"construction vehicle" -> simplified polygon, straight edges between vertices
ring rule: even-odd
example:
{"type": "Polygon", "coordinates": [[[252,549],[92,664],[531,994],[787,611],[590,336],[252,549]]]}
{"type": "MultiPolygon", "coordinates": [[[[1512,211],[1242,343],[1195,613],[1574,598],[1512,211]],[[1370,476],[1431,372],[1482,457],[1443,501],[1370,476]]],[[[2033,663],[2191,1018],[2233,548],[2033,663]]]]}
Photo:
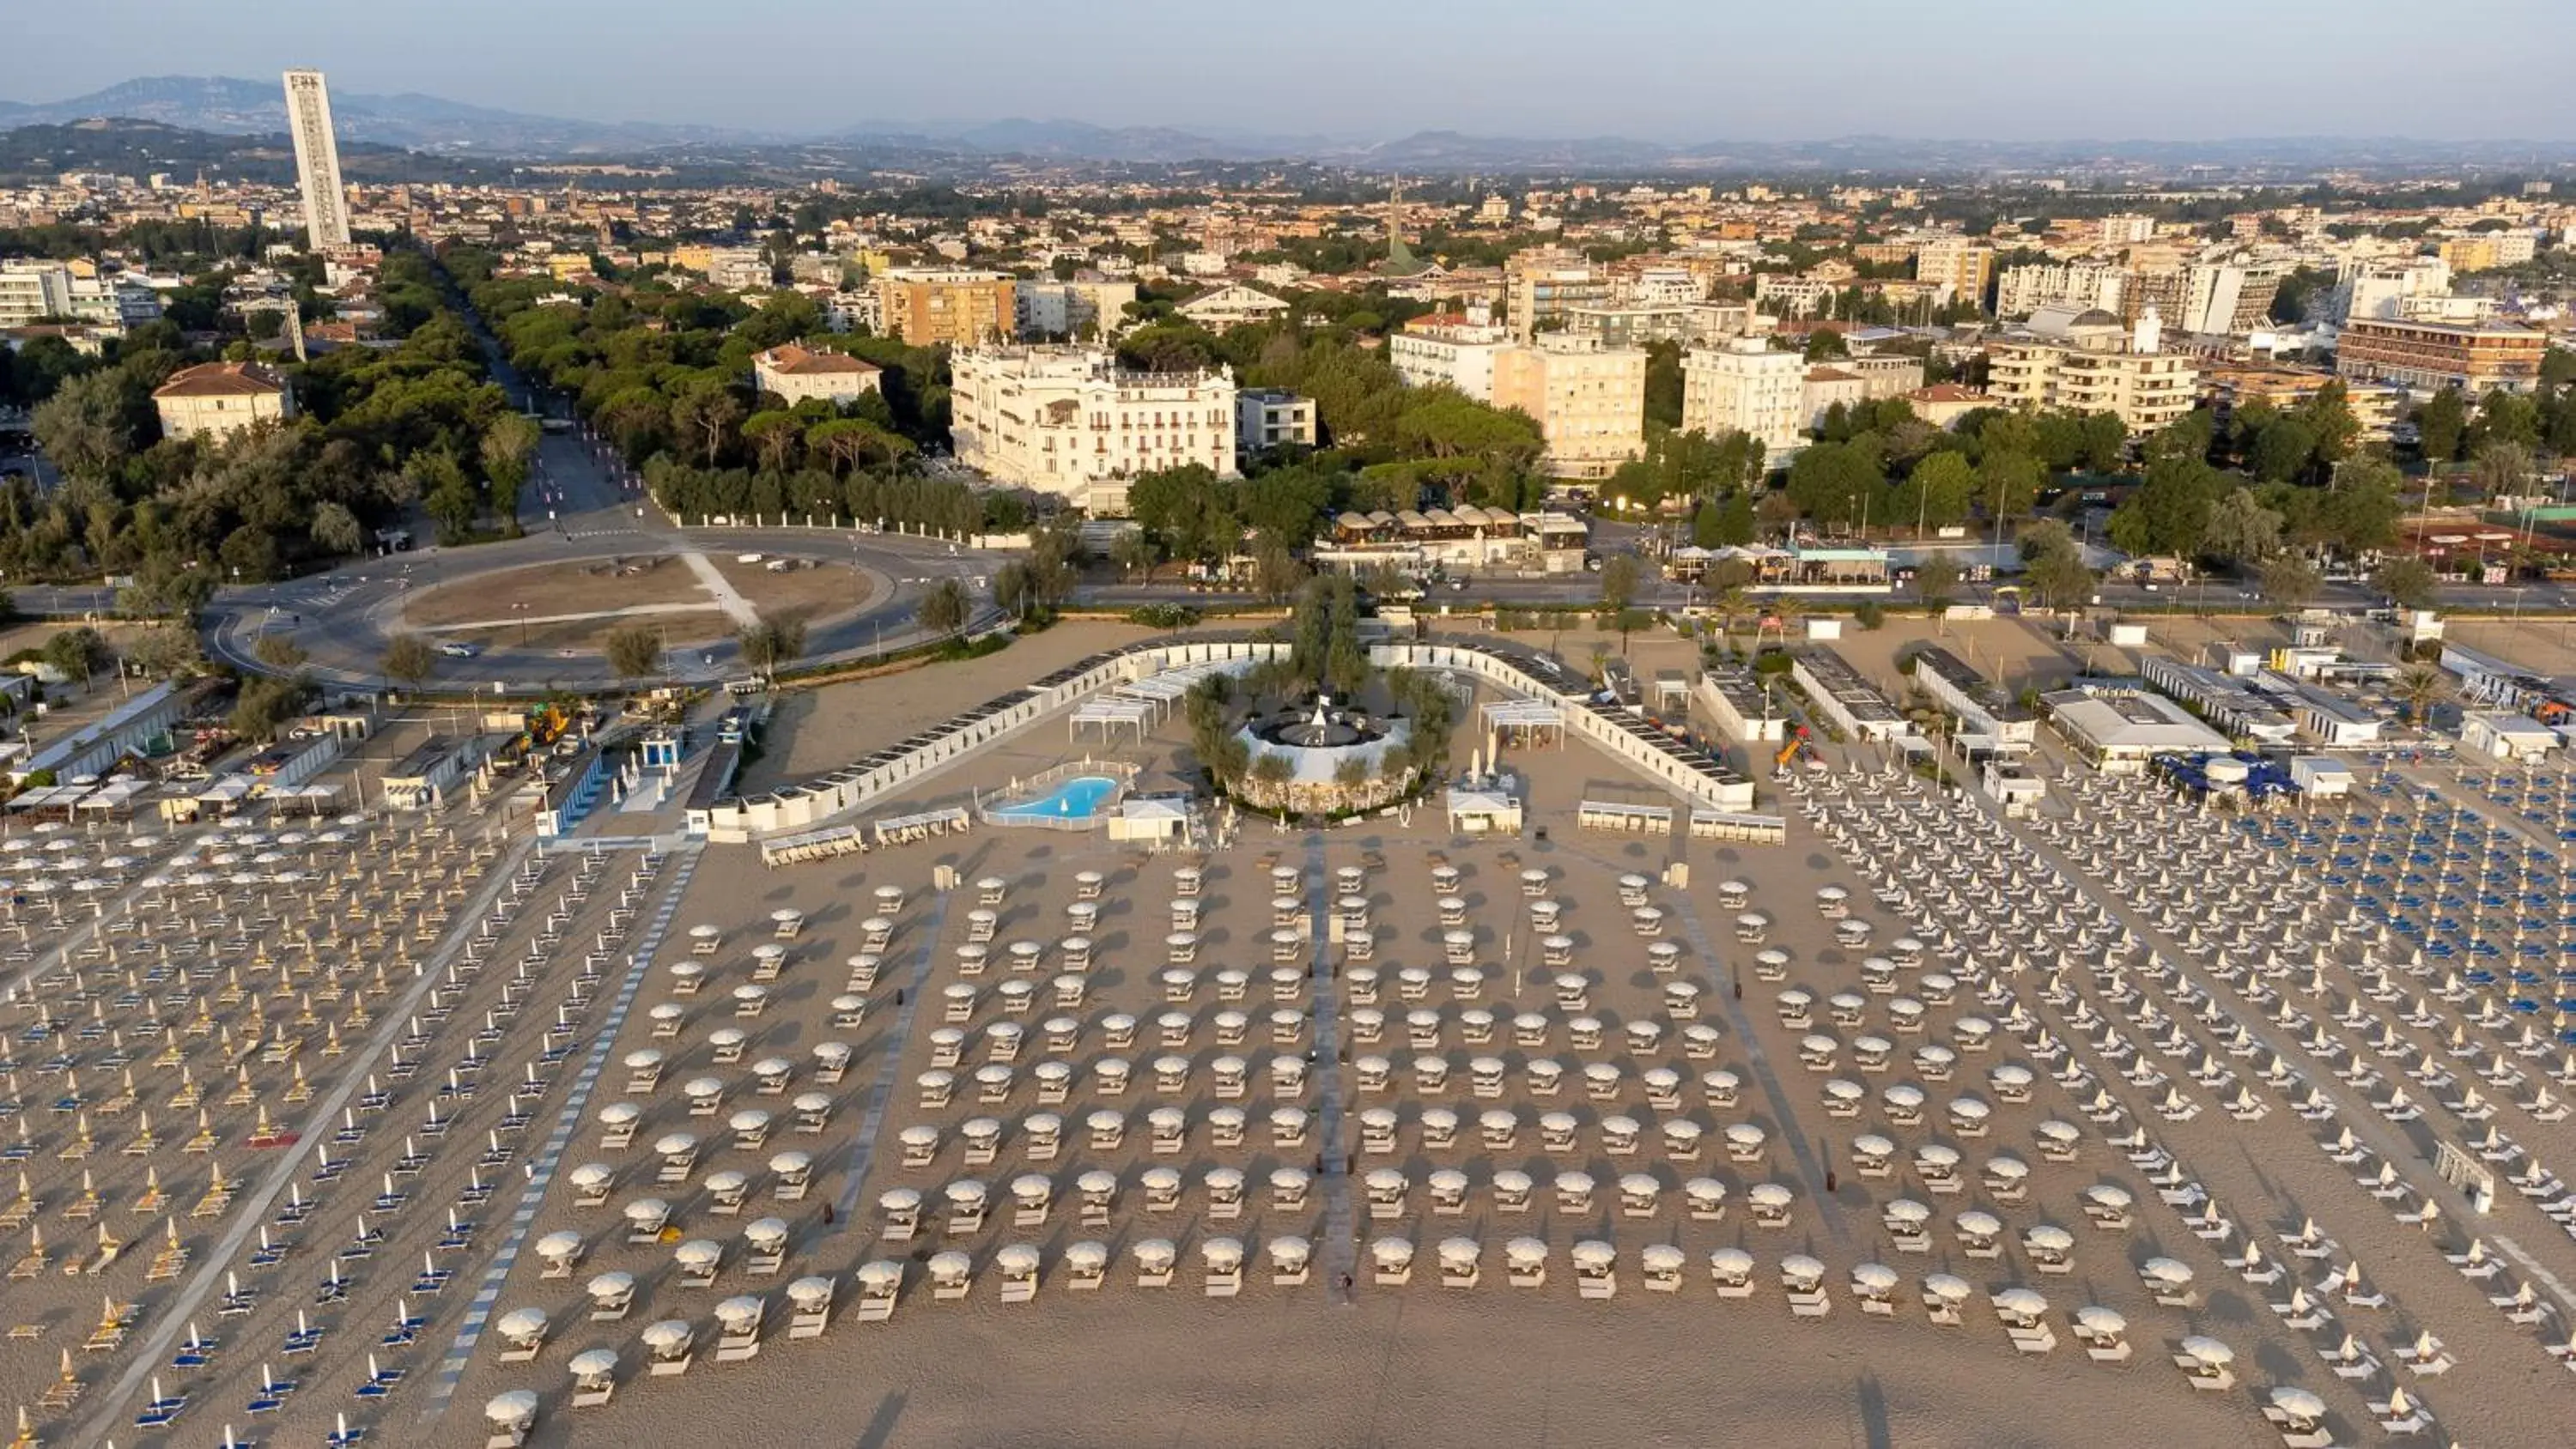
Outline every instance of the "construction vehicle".
{"type": "Polygon", "coordinates": [[[1791,725],[1782,747],[1775,757],[1775,778],[1786,778],[1791,765],[1803,755],[1806,768],[1812,772],[1820,772],[1826,768],[1825,763],[1811,743],[1808,728],[1802,725],[1791,725]]]}

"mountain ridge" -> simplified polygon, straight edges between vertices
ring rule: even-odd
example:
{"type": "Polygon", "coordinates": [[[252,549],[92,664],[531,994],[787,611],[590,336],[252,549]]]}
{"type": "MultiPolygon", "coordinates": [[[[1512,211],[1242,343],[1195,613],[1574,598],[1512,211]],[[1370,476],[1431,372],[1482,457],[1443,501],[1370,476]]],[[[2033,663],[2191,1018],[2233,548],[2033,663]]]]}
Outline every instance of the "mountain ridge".
{"type": "MultiPolygon", "coordinates": [[[[2104,166],[2227,167],[2364,165],[2419,168],[2447,165],[2565,167],[2576,162],[2576,142],[2515,139],[2437,142],[2402,137],[2247,137],[2190,141],[2084,138],[2037,141],[1856,135],[1792,141],[1720,140],[1677,142],[1622,136],[1486,136],[1453,129],[1428,129],[1389,137],[1263,132],[1236,127],[1109,126],[1073,119],[1008,118],[934,122],[873,119],[802,132],[645,122],[605,122],[536,115],[409,91],[387,95],[334,91],[333,116],[342,140],[477,157],[566,159],[712,148],[796,146],[883,148],[987,162],[1023,158],[1042,161],[1153,164],[1295,162],[1432,173],[1504,172],[1808,170],[1914,172],[2104,166]]],[[[101,117],[126,117],[219,134],[266,135],[286,129],[281,86],[231,77],[140,77],[52,103],[0,100],[0,126],[59,125],[101,117]]]]}

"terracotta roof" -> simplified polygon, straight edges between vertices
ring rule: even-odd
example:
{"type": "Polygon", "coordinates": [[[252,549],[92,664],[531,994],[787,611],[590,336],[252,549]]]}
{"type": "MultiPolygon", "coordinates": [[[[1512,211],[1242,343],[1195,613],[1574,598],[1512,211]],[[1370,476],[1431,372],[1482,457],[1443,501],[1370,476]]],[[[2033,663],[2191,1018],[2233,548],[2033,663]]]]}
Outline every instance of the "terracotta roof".
{"type": "Polygon", "coordinates": [[[1911,399],[1938,403],[1977,402],[1985,400],[1985,394],[1955,383],[1942,383],[1915,390],[1905,395],[1911,399]]]}
{"type": "Polygon", "coordinates": [[[1806,380],[1813,382],[1863,382],[1859,375],[1828,366],[1811,367],[1806,376],[1806,380]]]}
{"type": "Polygon", "coordinates": [[[220,362],[196,365],[176,372],[152,394],[155,398],[192,397],[257,396],[280,394],[286,389],[283,378],[262,364],[243,362],[220,362]]]}
{"type": "Polygon", "coordinates": [[[756,362],[771,372],[788,375],[873,374],[882,370],[875,365],[843,353],[809,349],[796,344],[785,344],[757,356],[756,362]]]}

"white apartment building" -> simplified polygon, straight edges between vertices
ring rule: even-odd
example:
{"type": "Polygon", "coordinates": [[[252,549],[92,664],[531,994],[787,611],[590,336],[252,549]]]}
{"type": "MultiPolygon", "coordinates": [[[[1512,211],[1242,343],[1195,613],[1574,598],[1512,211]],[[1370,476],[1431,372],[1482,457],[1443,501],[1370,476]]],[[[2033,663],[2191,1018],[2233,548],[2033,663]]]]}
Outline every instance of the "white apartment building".
{"type": "Polygon", "coordinates": [[[0,263],[0,327],[20,327],[51,319],[71,319],[99,327],[124,329],[157,319],[162,311],[158,292],[142,282],[121,277],[79,276],[68,263],[15,259],[0,263]]]}
{"type": "Polygon", "coordinates": [[[2195,264],[2187,273],[2183,313],[2171,322],[2187,335],[2244,333],[2268,324],[2270,307],[2282,275],[2280,269],[2267,263],[2231,262],[2195,264]]]}
{"type": "Polygon", "coordinates": [[[2141,214],[2113,214],[2099,219],[2099,239],[2103,245],[2120,247],[2152,241],[2158,225],[2152,216],[2141,214]]]}
{"type": "Polygon", "coordinates": [[[760,249],[748,247],[713,248],[708,259],[707,274],[712,285],[730,290],[754,290],[771,287],[773,275],[769,259],[760,249]]]}
{"type": "Polygon", "coordinates": [[[1687,266],[1646,266],[1615,278],[1614,292],[1620,304],[1633,307],[1679,307],[1701,302],[1707,298],[1708,287],[1687,266]]]}
{"type": "Polygon", "coordinates": [[[298,69],[284,72],[283,85],[309,249],[316,251],[350,246],[351,235],[325,77],[319,70],[298,69]]]}
{"type": "Polygon", "coordinates": [[[1197,463],[1225,477],[1235,476],[1236,389],[1229,371],[1138,373],[1118,368],[1113,352],[1081,345],[961,349],[951,357],[952,446],[959,461],[996,481],[1065,497],[1097,515],[1116,516],[1126,512],[1126,483],[1137,475],[1197,463]]]}
{"type": "Polygon", "coordinates": [[[826,327],[834,333],[849,333],[864,330],[871,334],[881,334],[884,329],[884,314],[879,294],[870,287],[854,290],[834,291],[818,298],[826,327]]]}
{"type": "Polygon", "coordinates": [[[2106,351],[2048,342],[2000,342],[1989,350],[1989,393],[1997,403],[2012,406],[2109,412],[2118,416],[2131,433],[2153,432],[2189,413],[2196,403],[2199,374],[2195,361],[2188,355],[2151,350],[2106,351]]]}
{"type": "Polygon", "coordinates": [[[1095,331],[1104,336],[1118,332],[1128,306],[1136,300],[1137,288],[1133,281],[1078,281],[1033,281],[1016,284],[1013,295],[1018,330],[1023,336],[1074,337],[1095,331]]]}
{"type": "Polygon", "coordinates": [[[1836,290],[1830,283],[1817,279],[1778,273],[1764,273],[1755,278],[1754,305],[1768,316],[1803,317],[1816,313],[1836,290]]]}
{"type": "Polygon", "coordinates": [[[1388,338],[1388,358],[1404,382],[1411,386],[1445,384],[1478,401],[1493,401],[1495,358],[1508,342],[1507,329],[1451,312],[1414,319],[1388,338]]]}
{"type": "Polygon", "coordinates": [[[2451,268],[2437,257],[2423,256],[2396,260],[2349,260],[2342,267],[2334,297],[2333,316],[2339,322],[2357,320],[2401,320],[2407,317],[2409,303],[2419,298],[2447,298],[2451,289],[2451,268]]]}
{"type": "Polygon", "coordinates": [[[1797,353],[1771,350],[1763,339],[1742,337],[1721,348],[1695,348],[1684,353],[1683,429],[1714,438],[1739,430],[1761,441],[1772,461],[1794,452],[1804,443],[1806,361],[1797,353]]]}
{"type": "Polygon", "coordinates": [[[1315,400],[1281,389],[1249,389],[1236,394],[1236,446],[1239,453],[1247,455],[1282,446],[1314,447],[1318,440],[1315,400]]]}
{"type": "Polygon", "coordinates": [[[2118,315],[2127,273],[2119,266],[2101,263],[2027,264],[2004,269],[1998,276],[1996,309],[1999,319],[2020,319],[2049,306],[2065,306],[2079,311],[2097,309],[2118,315]]]}

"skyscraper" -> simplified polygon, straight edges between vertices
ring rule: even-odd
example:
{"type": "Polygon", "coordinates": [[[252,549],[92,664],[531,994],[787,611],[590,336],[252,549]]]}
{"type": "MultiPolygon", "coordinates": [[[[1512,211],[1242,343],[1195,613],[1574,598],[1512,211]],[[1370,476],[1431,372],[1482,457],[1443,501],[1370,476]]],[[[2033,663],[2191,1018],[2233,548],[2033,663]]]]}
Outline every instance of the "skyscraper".
{"type": "Polygon", "coordinates": [[[347,247],[351,241],[324,74],[315,70],[291,70],[284,73],[284,89],[310,248],[347,247]]]}

